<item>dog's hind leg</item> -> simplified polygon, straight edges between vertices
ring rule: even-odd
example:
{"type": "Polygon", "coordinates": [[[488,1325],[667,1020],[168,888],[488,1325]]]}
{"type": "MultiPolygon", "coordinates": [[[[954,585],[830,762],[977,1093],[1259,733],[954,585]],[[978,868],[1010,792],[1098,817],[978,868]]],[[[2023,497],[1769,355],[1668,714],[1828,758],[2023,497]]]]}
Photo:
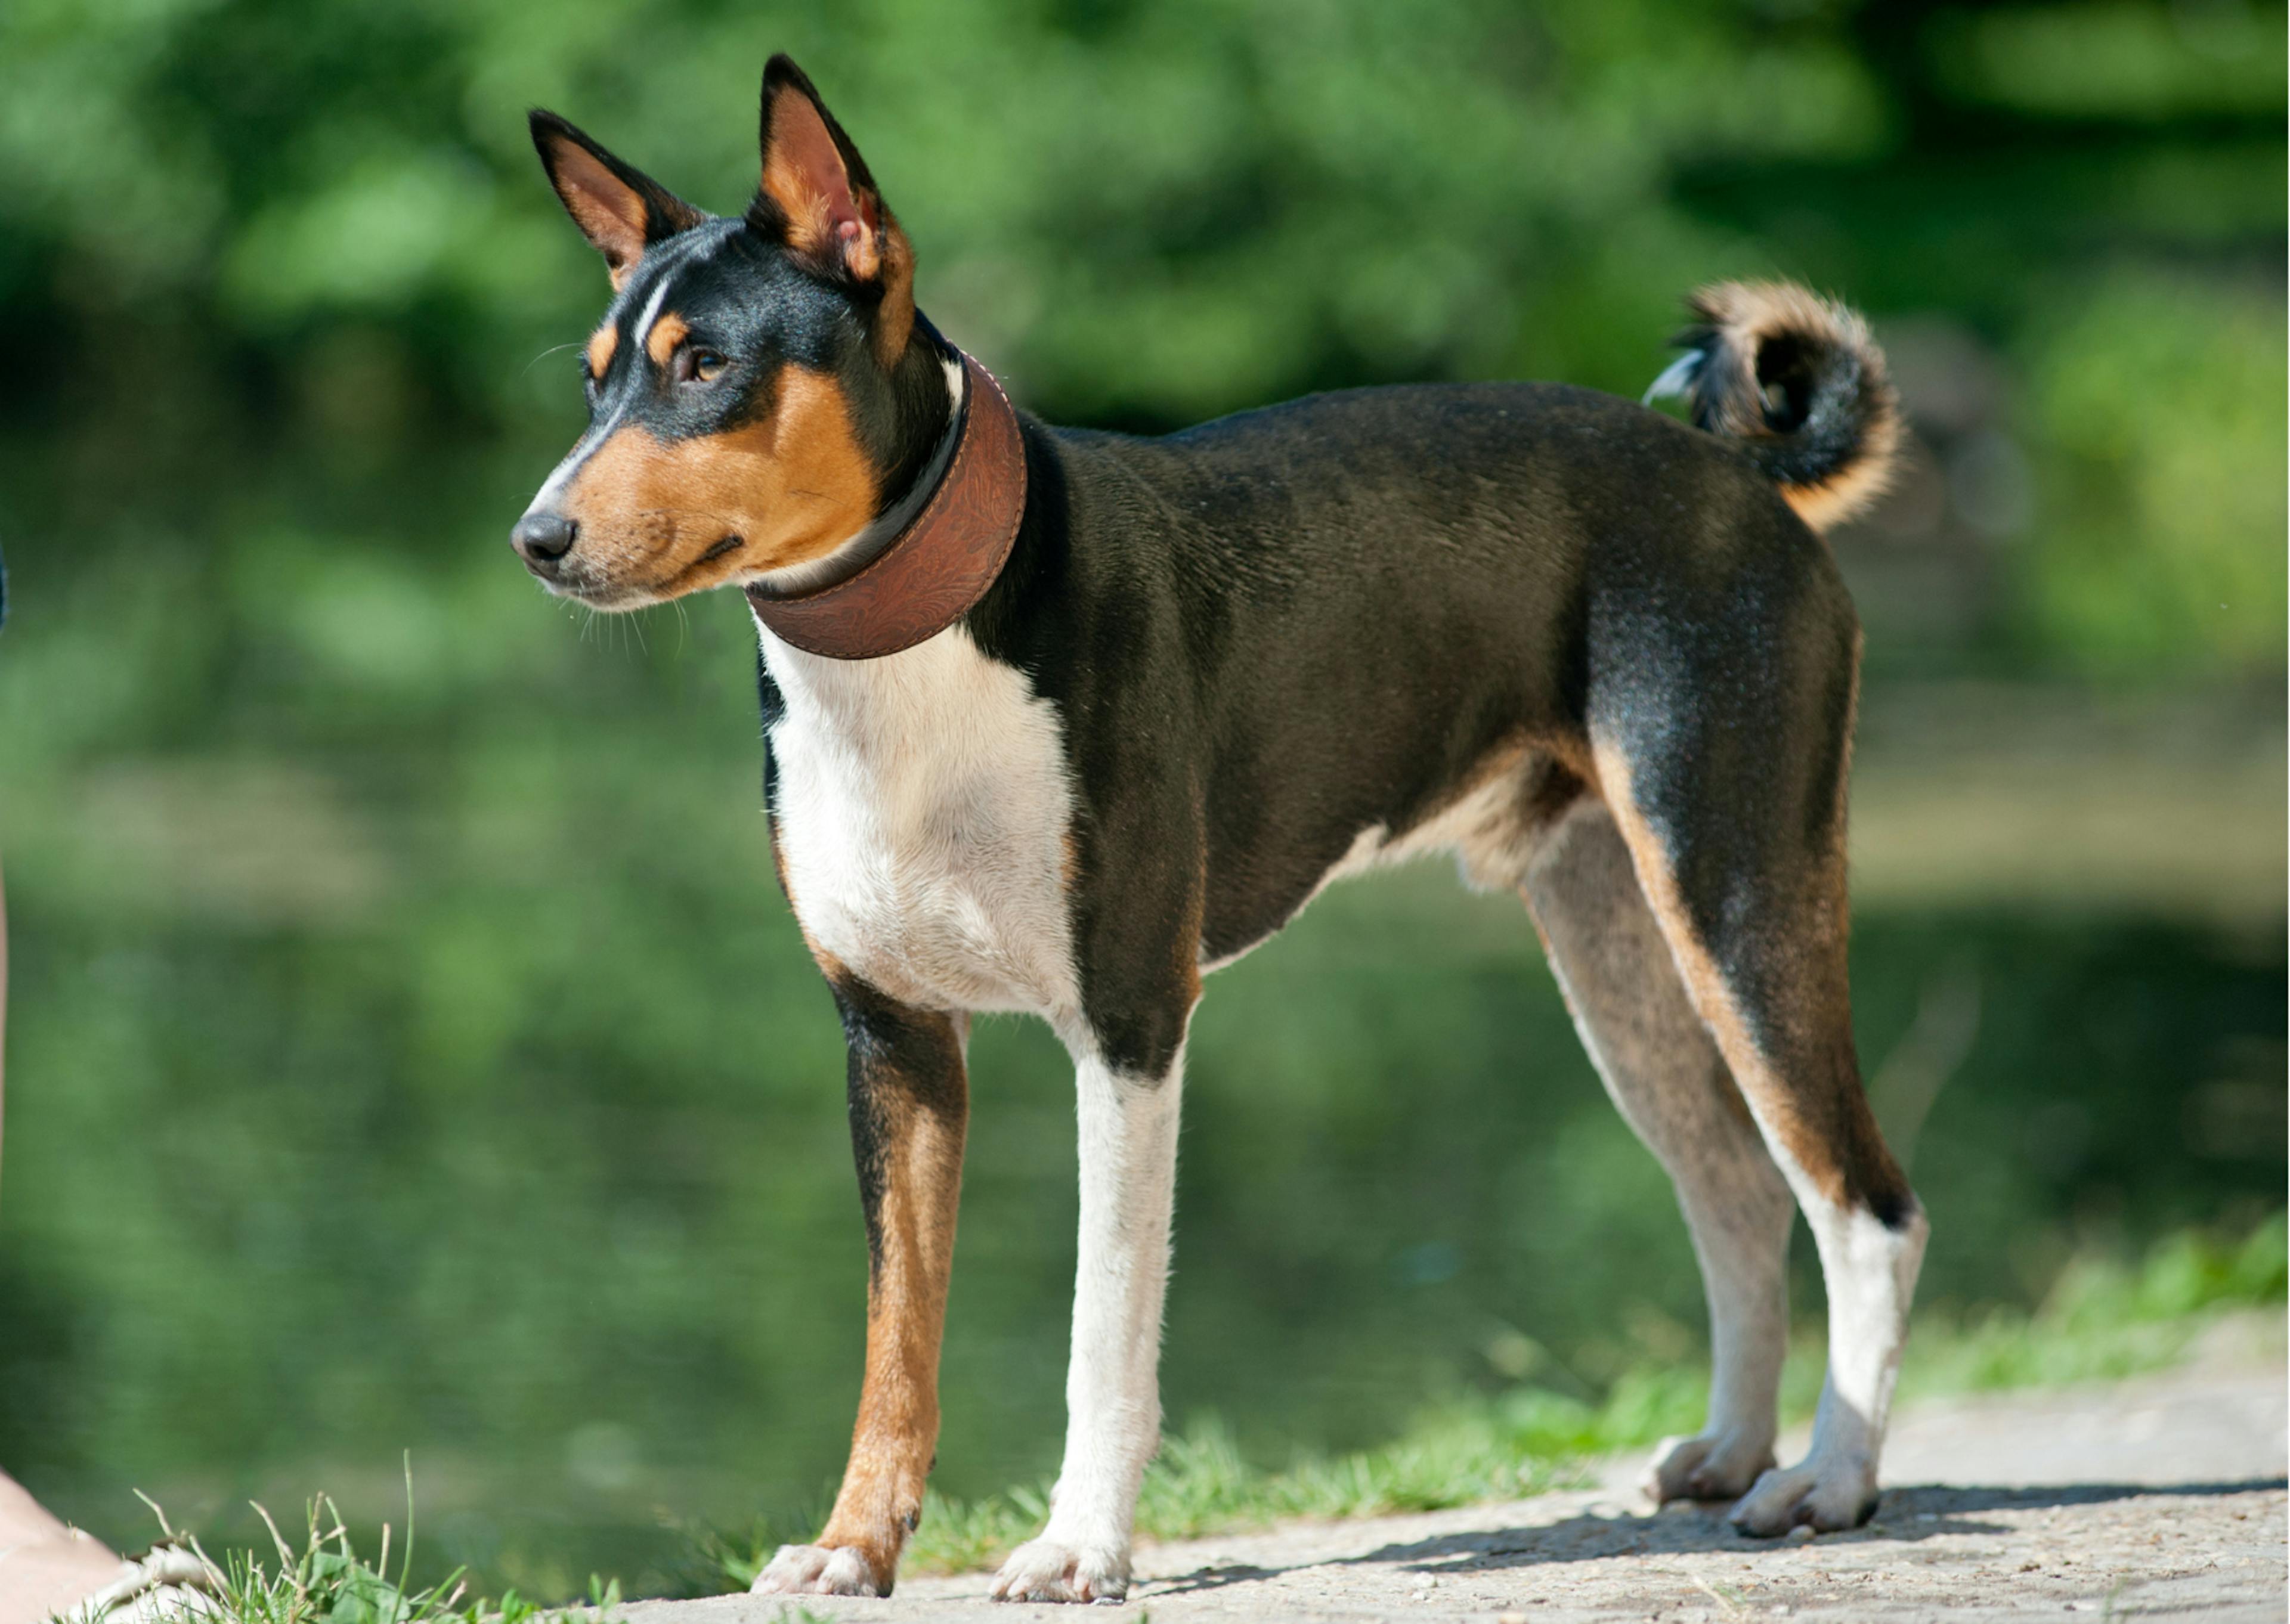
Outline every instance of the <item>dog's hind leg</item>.
{"type": "Polygon", "coordinates": [[[829,969],[848,1041],[850,1117],[869,1252],[865,1374],[852,1451],[839,1493],[817,1545],[781,1547],[751,1587],[761,1594],[890,1595],[902,1544],[917,1524],[939,1430],[938,1368],[954,1240],[968,1106],[965,1058],[965,1017],[901,1005],[829,964],[829,969]]]}
{"type": "Polygon", "coordinates": [[[1762,1476],[1731,1512],[1743,1532],[1775,1536],[1799,1524],[1830,1530],[1857,1525],[1876,1508],[1878,1460],[1928,1226],[1920,1205],[1884,1144],[1862,1085],[1852,1032],[1846,964],[1846,776],[1857,678],[1858,630],[1834,575],[1737,580],[1726,612],[1671,617],[1658,601],[1619,607],[1606,629],[1607,685],[1593,684],[1587,718],[1596,780],[1695,1012],[1708,1028],[1813,1232],[1828,1292],[1829,1368],[1806,1460],[1762,1476]]]}
{"type": "Polygon", "coordinates": [[[1613,1101],[1672,1179],[1700,1266],[1709,1308],[1713,1365],[1707,1425],[1696,1436],[1665,1440],[1656,1452],[1645,1486],[1655,1500],[1737,1498],[1774,1463],[1778,1388],[1787,1346],[1786,1252],[1795,1207],[1708,1029],[1695,1014],[1661,932],[1638,888],[1628,851],[1606,808],[1585,796],[1541,839],[1524,891],[1578,1030],[1613,1101]]]}

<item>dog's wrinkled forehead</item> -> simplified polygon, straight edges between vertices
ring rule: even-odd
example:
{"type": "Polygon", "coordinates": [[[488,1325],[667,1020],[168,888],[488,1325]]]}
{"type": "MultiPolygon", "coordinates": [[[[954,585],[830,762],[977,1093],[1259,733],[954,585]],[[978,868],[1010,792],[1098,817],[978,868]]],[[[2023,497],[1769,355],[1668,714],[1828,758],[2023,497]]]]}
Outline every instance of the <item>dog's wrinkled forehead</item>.
{"type": "Polygon", "coordinates": [[[663,439],[712,432],[740,418],[785,362],[827,371],[847,321],[836,295],[789,262],[784,251],[738,219],[714,220],[653,246],[616,294],[603,321],[586,344],[584,358],[598,413],[638,416],[663,439]],[[721,365],[720,386],[698,393],[669,388],[679,351],[687,350],[721,365]]]}

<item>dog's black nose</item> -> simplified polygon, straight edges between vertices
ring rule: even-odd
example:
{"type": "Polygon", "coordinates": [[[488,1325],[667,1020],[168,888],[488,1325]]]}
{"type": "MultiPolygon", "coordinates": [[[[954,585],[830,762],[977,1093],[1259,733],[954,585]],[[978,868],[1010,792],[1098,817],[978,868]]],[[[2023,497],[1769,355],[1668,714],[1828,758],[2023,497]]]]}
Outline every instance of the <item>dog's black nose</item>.
{"type": "Polygon", "coordinates": [[[517,552],[531,564],[549,564],[562,558],[572,547],[576,532],[575,522],[559,513],[546,511],[528,511],[513,528],[511,540],[517,552]]]}

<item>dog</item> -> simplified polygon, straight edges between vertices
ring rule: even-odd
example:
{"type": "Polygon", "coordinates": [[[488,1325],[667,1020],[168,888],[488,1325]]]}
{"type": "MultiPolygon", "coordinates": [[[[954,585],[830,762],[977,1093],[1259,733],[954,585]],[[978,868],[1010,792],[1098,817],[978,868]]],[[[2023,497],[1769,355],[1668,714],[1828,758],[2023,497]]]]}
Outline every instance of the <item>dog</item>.
{"type": "Polygon", "coordinates": [[[1881,491],[1901,429],[1883,359],[1858,316],[1786,284],[1706,289],[1661,388],[1685,396],[1693,423],[1581,388],[1526,384],[1378,388],[1311,396],[1153,439],[1053,427],[1013,410],[993,375],[944,339],[915,306],[916,253],[856,148],[804,74],[782,55],[763,76],[759,191],[741,217],[703,213],[549,112],[530,119],[548,180],[610,272],[612,304],[582,352],[590,424],[513,527],[512,544],[549,591],[611,611],[726,585],[743,589],[758,626],[766,804],[777,874],[843,1018],[852,1132],[869,1249],[865,1378],[846,1474],[818,1542],[778,1549],[756,1591],[887,1596],[935,1457],[937,1374],[966,1126],[965,1041],[973,1012],[1033,1012],[1069,1048],[1077,1073],[1081,1202],[1065,1448],[1046,1525],[998,1571],[997,1598],[1086,1603],[1125,1597],[1139,1485],[1161,1432],[1157,1377],[1185,1043],[1204,976],[1270,938],[1333,879],[1430,851],[1453,852],[1469,884],[1522,894],[1585,1044],[1617,1107],[1672,1176],[1706,1285],[1715,1364],[1706,1428],[1658,1452],[1653,1496],[1721,1500],[1749,1534],[1850,1528],[1866,1520],[1927,1221],[1865,1102],[1848,1015],[1846,795],[1862,633],[1822,532],[1881,491]],[[1808,1455],[1786,1468],[1774,1456],[1792,1208],[1806,1215],[1828,1287],[1830,1363],[1808,1455]]]}

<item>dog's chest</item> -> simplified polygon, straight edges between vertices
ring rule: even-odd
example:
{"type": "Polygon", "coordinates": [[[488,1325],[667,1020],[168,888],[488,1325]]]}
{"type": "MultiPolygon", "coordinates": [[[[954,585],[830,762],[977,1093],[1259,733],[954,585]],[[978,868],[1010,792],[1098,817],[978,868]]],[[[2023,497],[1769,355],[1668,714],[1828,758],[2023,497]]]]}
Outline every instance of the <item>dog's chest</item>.
{"type": "Polygon", "coordinates": [[[777,774],[773,812],[785,884],[813,946],[892,996],[924,1006],[1062,1013],[1078,1006],[1064,872],[1071,798],[1057,714],[1017,670],[985,657],[959,626],[901,653],[873,660],[841,661],[806,654],[764,634],[764,660],[785,706],[768,739],[777,774]]]}

